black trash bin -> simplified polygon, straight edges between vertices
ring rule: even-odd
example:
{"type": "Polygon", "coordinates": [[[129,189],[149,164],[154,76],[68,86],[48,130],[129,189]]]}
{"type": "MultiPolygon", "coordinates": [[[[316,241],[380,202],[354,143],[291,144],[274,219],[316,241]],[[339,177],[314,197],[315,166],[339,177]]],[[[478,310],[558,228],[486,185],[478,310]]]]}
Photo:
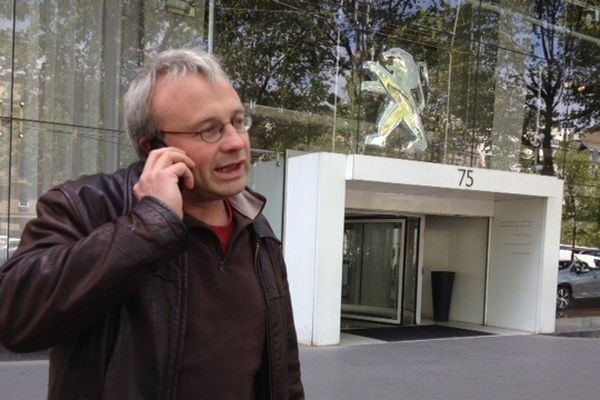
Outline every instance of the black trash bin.
{"type": "Polygon", "coordinates": [[[431,275],[434,321],[448,321],[455,272],[449,271],[432,271],[431,275]]]}

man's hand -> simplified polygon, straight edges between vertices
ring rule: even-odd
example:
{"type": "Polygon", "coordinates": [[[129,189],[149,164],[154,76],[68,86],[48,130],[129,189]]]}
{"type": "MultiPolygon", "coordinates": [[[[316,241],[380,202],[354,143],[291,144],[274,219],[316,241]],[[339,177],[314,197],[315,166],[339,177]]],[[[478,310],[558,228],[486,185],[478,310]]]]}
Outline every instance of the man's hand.
{"type": "Polygon", "coordinates": [[[180,218],[183,218],[183,202],[180,185],[180,181],[187,189],[193,189],[194,185],[194,178],[191,170],[195,165],[193,161],[181,150],[173,147],[168,147],[150,151],[139,181],[134,185],[133,190],[135,197],[139,200],[147,196],[152,196],[160,200],[173,210],[180,218]]]}

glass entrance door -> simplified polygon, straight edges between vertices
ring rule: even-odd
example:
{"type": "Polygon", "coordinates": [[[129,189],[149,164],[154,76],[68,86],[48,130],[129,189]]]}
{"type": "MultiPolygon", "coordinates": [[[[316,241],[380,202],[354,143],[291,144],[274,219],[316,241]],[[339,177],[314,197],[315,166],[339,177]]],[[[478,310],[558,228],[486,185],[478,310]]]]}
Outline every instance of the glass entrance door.
{"type": "Polygon", "coordinates": [[[400,301],[402,297],[402,287],[400,283],[403,277],[404,261],[405,219],[365,221],[346,221],[344,235],[344,254],[342,292],[342,312],[348,316],[401,323],[400,301]]]}
{"type": "Polygon", "coordinates": [[[420,224],[420,218],[410,217],[406,219],[406,230],[404,274],[402,287],[403,297],[402,303],[401,322],[404,325],[411,325],[417,323],[416,317],[417,311],[417,295],[418,273],[418,256],[420,224]]]}

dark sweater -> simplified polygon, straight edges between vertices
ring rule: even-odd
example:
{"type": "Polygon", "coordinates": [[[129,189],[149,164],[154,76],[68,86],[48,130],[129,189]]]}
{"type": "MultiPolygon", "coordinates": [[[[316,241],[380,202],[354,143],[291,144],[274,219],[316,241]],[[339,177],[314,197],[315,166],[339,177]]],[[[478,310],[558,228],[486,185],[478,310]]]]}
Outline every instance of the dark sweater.
{"type": "Polygon", "coordinates": [[[265,328],[266,308],[255,270],[253,242],[247,227],[252,222],[234,210],[235,229],[225,256],[217,235],[204,224],[189,217],[184,220],[190,232],[192,239],[188,256],[188,319],[184,347],[184,356],[180,378],[179,400],[204,398],[215,400],[254,400],[255,380],[260,367],[265,343],[265,328]]]}

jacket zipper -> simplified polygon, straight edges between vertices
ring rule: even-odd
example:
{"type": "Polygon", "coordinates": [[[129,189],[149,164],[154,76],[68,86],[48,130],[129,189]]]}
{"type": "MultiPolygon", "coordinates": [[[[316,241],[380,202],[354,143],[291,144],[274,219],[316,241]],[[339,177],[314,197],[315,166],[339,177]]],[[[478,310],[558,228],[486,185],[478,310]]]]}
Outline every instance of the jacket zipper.
{"type": "Polygon", "coordinates": [[[267,298],[264,286],[263,277],[260,266],[259,258],[260,248],[260,238],[256,234],[256,242],[255,253],[254,258],[255,270],[257,274],[263,297],[267,310],[267,321],[266,327],[267,351],[268,372],[269,378],[268,387],[269,395],[269,399],[274,399],[273,392],[273,376],[271,354],[271,341],[270,337],[271,325],[270,321],[271,319],[270,305],[267,298]]]}
{"type": "MultiPolygon", "coordinates": [[[[173,400],[175,400],[177,396],[178,386],[178,381],[181,365],[182,358],[181,357],[181,349],[183,345],[185,332],[184,323],[180,322],[178,329],[175,356],[174,371],[172,371],[173,375],[173,384],[170,397],[173,400]]],[[[180,290],[181,293],[180,298],[180,321],[187,317],[187,305],[183,304],[186,300],[186,278],[182,278],[180,282],[181,285],[180,290]],[[185,317],[182,316],[186,313],[185,317]]],[[[183,274],[186,275],[187,261],[187,256],[186,254],[182,260],[181,256],[178,261],[183,274]]]]}

